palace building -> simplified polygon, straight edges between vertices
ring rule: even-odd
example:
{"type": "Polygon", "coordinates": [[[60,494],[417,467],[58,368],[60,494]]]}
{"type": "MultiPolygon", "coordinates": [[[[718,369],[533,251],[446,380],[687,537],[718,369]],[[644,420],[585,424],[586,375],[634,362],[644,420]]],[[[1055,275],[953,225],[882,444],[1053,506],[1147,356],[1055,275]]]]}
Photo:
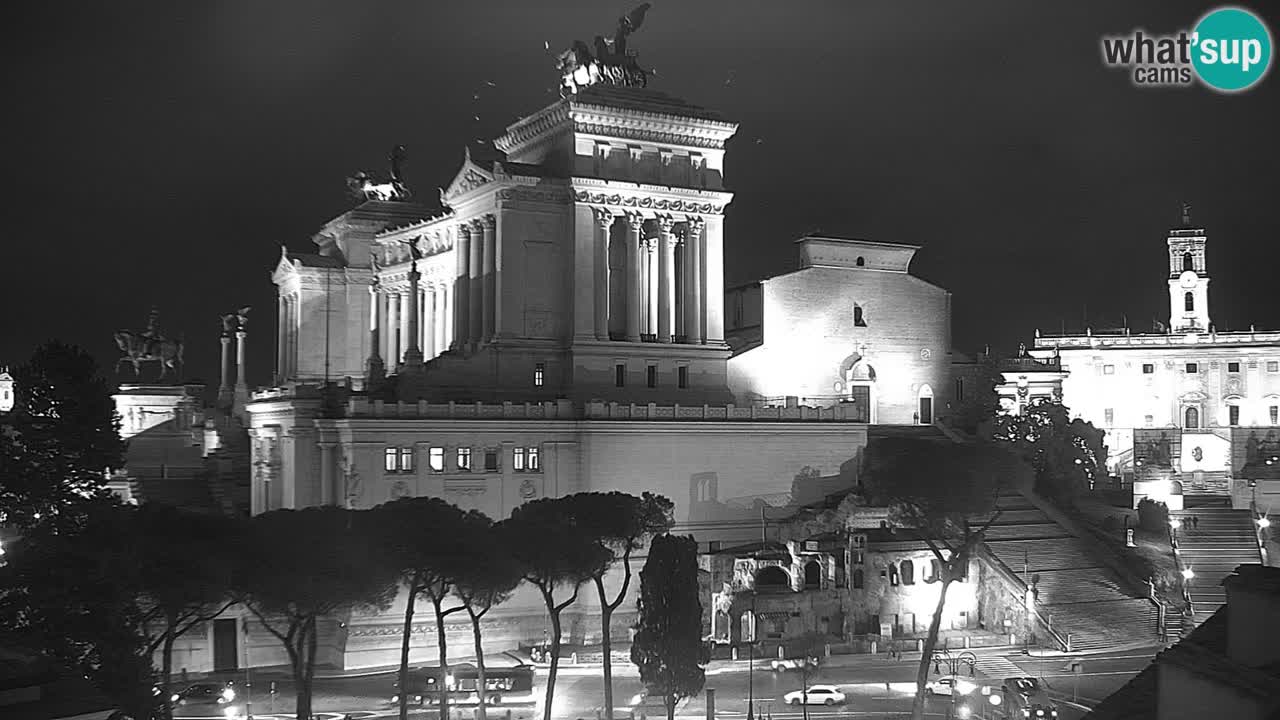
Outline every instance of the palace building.
{"type": "Polygon", "coordinates": [[[1037,396],[1059,396],[1073,413],[1107,432],[1110,472],[1135,481],[1135,502],[1148,495],[1180,506],[1183,494],[1230,495],[1236,507],[1247,507],[1254,498],[1256,480],[1271,477],[1269,459],[1280,454],[1280,331],[1218,331],[1211,319],[1207,230],[1191,223],[1189,209],[1184,208],[1181,225],[1167,233],[1166,245],[1169,322],[1150,333],[1086,331],[1085,335],[1036,335],[1033,348],[1004,371],[1005,383],[1000,390],[1005,409],[1016,413],[1037,396]]]}
{"type": "MultiPolygon", "coordinates": [[[[466,152],[455,178],[433,209],[393,193],[367,197],[320,228],[312,254],[283,250],[271,278],[278,289],[277,369],[273,386],[253,391],[245,407],[252,449],[252,513],[329,504],[365,509],[399,497],[433,495],[500,520],[525,501],[585,491],[659,492],[676,502],[677,531],[704,541],[744,542],[756,537],[760,506],[786,506],[798,474],[836,476],[856,468],[872,422],[931,425],[949,387],[950,294],[908,274],[915,246],[813,236],[798,241],[800,270],[725,295],[724,213],[734,196],[725,189],[725,144],[738,127],[711,111],[652,90],[596,84],[579,90],[512,125],[494,143],[497,153],[466,152]]],[[[403,598],[386,613],[347,618],[322,631],[322,653],[329,664],[352,668],[395,663],[402,629],[403,598]]],[[[486,637],[497,646],[543,641],[548,627],[540,597],[523,592],[490,614],[486,637]]],[[[565,641],[592,641],[600,632],[588,599],[566,623],[565,641]]],[[[248,650],[255,665],[283,662],[282,648],[264,633],[251,633],[248,650]]],[[[435,633],[414,628],[414,659],[432,656],[435,633]]],[[[190,654],[241,663],[227,633],[223,649],[190,654]]],[[[614,632],[624,639],[631,615],[619,611],[614,632]]],[[[446,630],[469,638],[470,625],[461,620],[446,630]]]]}

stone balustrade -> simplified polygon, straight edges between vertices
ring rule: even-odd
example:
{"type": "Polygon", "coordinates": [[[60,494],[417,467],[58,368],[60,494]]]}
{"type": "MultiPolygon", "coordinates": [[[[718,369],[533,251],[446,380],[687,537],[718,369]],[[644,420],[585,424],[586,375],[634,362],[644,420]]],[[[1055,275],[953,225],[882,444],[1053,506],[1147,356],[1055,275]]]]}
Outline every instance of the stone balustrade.
{"type": "Polygon", "coordinates": [[[1035,339],[1035,348],[1040,349],[1084,347],[1141,347],[1191,345],[1235,345],[1249,343],[1280,343],[1280,332],[1264,332],[1240,331],[1238,332],[1211,332],[1164,334],[1094,334],[1063,336],[1042,335],[1035,339]]]}
{"type": "Polygon", "coordinates": [[[353,418],[556,420],[695,421],[739,421],[774,422],[797,421],[830,422],[858,422],[854,407],[841,405],[825,408],[803,406],[770,408],[743,406],[627,404],[592,401],[578,407],[567,399],[537,403],[432,403],[425,401],[414,403],[391,403],[359,397],[349,399],[346,408],[346,417],[353,418]]]}

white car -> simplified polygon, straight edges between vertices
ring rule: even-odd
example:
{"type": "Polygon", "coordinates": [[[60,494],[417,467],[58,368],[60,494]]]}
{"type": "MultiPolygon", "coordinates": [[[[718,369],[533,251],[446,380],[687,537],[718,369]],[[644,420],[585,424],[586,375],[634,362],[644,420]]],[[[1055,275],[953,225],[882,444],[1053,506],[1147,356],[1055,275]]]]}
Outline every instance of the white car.
{"type": "Polygon", "coordinates": [[[803,703],[810,705],[824,705],[829,706],[846,703],[846,696],[835,687],[828,685],[813,685],[808,688],[807,692],[799,690],[784,695],[784,702],[791,705],[799,705],[803,703]]]}
{"type": "Polygon", "coordinates": [[[797,658],[787,659],[776,659],[771,661],[771,669],[775,672],[800,671],[806,669],[813,670],[819,667],[819,660],[815,657],[810,657],[806,659],[797,658]]]}
{"type": "Polygon", "coordinates": [[[965,696],[974,692],[978,687],[972,682],[957,675],[949,675],[930,682],[926,686],[927,693],[936,696],[951,696],[956,695],[965,696]]]}

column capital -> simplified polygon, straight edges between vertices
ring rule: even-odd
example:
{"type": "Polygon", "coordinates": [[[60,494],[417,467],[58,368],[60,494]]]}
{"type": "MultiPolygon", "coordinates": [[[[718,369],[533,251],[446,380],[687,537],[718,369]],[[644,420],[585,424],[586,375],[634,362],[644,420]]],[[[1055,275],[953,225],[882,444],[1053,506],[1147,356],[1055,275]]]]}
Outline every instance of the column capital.
{"type": "Polygon", "coordinates": [[[689,232],[697,234],[701,232],[705,225],[705,220],[702,216],[698,216],[688,216],[686,220],[689,232]]]}
{"type": "Polygon", "coordinates": [[[661,233],[665,236],[670,235],[677,221],[672,216],[660,216],[656,219],[661,233]]]}
{"type": "Polygon", "coordinates": [[[629,226],[633,231],[639,232],[645,222],[645,218],[641,215],[637,213],[626,213],[626,219],[629,226]]]}
{"type": "Polygon", "coordinates": [[[461,237],[469,240],[472,232],[472,225],[474,221],[460,223],[456,228],[459,235],[461,237]]]}
{"type": "Polygon", "coordinates": [[[613,211],[606,208],[593,208],[594,218],[601,229],[609,229],[618,217],[613,211]]]}
{"type": "Polygon", "coordinates": [[[494,230],[496,227],[496,216],[492,214],[485,214],[478,221],[480,227],[485,230],[494,230]]]}

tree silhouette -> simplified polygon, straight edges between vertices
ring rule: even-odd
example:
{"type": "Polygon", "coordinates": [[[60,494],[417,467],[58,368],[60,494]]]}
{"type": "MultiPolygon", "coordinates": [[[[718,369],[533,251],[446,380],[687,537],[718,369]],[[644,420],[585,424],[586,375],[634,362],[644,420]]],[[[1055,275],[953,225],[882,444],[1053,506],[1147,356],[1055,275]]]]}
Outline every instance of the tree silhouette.
{"type": "Polygon", "coordinates": [[[459,558],[466,570],[457,576],[453,592],[462,603],[471,621],[478,674],[477,682],[478,720],[486,720],[486,668],[482,642],[481,619],[494,607],[506,601],[523,580],[524,570],[511,550],[511,540],[505,536],[504,527],[493,522],[480,513],[467,513],[460,535],[464,540],[465,548],[459,558]]]}
{"type": "Polygon", "coordinates": [[[1068,503],[1100,475],[1104,474],[1108,450],[1104,442],[1105,432],[1080,419],[1071,420],[1069,410],[1061,402],[1040,398],[1033,402],[1023,414],[1001,416],[996,422],[995,439],[1008,445],[1034,469],[1037,492],[1068,503]]]}
{"type": "Polygon", "coordinates": [[[696,543],[691,536],[673,536],[664,534],[653,538],[645,565],[640,574],[639,620],[631,651],[632,661],[638,666],[641,678],[650,692],[663,698],[669,720],[673,720],[676,705],[681,699],[698,694],[705,684],[705,666],[710,660],[709,648],[702,640],[702,607],[698,592],[698,568],[696,543]]]}

